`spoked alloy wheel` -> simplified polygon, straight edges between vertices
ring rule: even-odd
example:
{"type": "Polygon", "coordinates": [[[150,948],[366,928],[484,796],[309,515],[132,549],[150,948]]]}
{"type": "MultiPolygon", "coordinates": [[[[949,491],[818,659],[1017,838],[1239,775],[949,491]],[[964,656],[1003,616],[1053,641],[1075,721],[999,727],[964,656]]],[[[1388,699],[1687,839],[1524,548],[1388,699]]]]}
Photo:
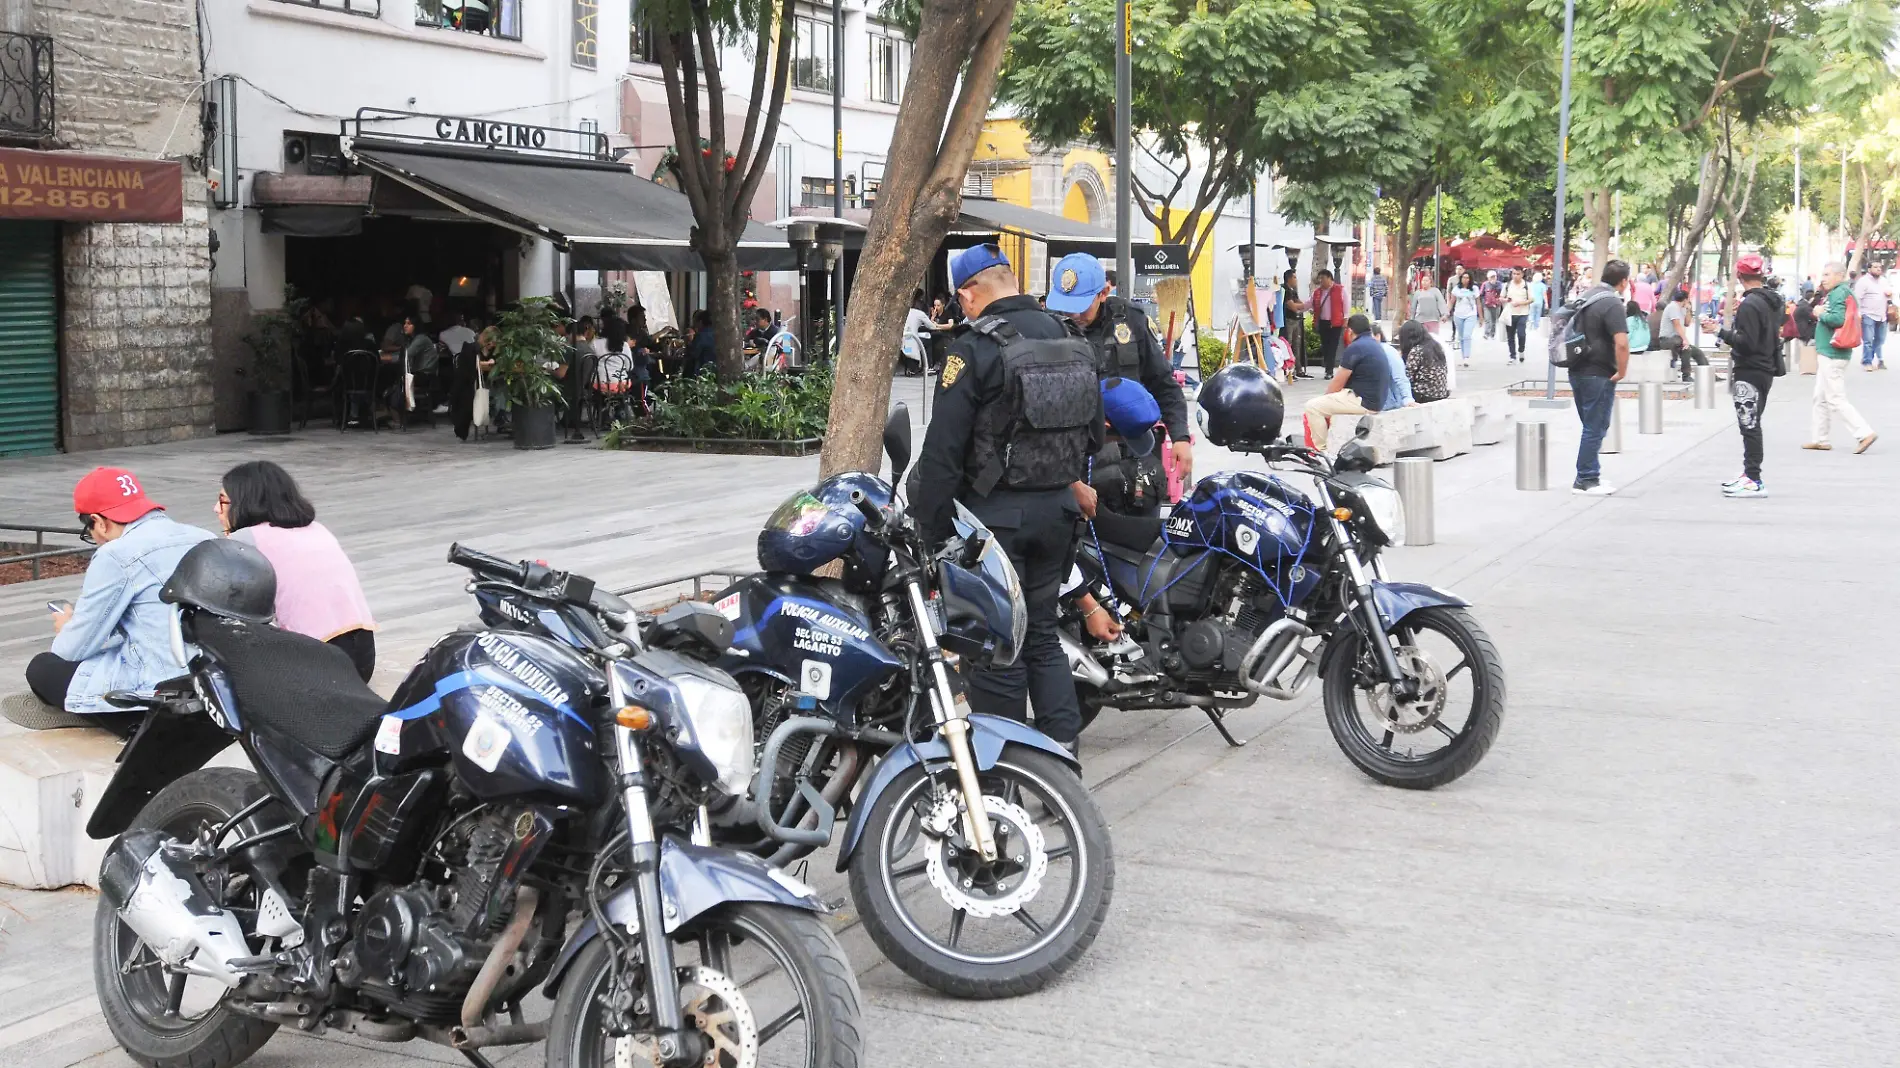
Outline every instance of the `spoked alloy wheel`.
{"type": "Polygon", "coordinates": [[[1324,698],[1328,724],[1339,747],[1364,773],[1387,785],[1427,790],[1458,779],[1481,760],[1497,736],[1506,701],[1503,666],[1495,646],[1467,609],[1433,606],[1411,614],[1391,632],[1400,668],[1418,683],[1416,695],[1395,695],[1355,630],[1342,633],[1325,667],[1324,698]]]}
{"type": "MultiPolygon", "coordinates": [[[[693,933],[674,936],[681,1002],[688,1027],[699,1032],[706,1068],[860,1068],[863,1059],[860,996],[853,973],[834,937],[818,916],[800,910],[761,904],[730,905],[693,924],[693,933]]],[[[552,1068],[649,1068],[661,1062],[649,1039],[609,1033],[618,1005],[644,997],[645,970],[635,953],[623,955],[616,977],[613,960],[615,942],[596,938],[577,958],[564,978],[550,1024],[547,1064],[552,1068]]]]}
{"type": "Polygon", "coordinates": [[[1015,996],[1038,990],[1070,967],[1096,938],[1112,897],[1113,863],[1105,822],[1085,788],[1070,767],[1044,753],[1013,746],[980,779],[997,858],[986,862],[964,837],[961,797],[952,774],[934,778],[920,765],[905,770],[878,796],[850,871],[852,893],[868,931],[890,960],[915,979],[952,996],[983,998],[1015,996]]]}

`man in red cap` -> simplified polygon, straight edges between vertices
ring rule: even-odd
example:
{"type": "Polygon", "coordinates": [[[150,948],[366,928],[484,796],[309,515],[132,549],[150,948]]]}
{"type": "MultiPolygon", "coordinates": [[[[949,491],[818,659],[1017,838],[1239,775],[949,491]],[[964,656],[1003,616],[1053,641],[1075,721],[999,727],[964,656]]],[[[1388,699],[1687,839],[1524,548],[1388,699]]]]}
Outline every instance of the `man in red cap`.
{"type": "MultiPolygon", "coordinates": [[[[31,694],[6,697],[4,707],[7,718],[33,728],[86,725],[85,715],[114,712],[103,696],[115,690],[150,691],[156,684],[186,672],[171,652],[169,608],[159,601],[158,592],[186,551],[213,534],[175,521],[145,495],[142,485],[129,470],[101,466],[83,477],[74,489],[74,506],[84,539],[98,546],[89,563],[78,602],[53,614],[55,637],[50,651],[34,656],[25,672],[31,694]]],[[[115,721],[94,721],[120,727],[115,721]]]]}
{"type": "Polygon", "coordinates": [[[1739,478],[1723,484],[1723,495],[1733,498],[1754,498],[1768,495],[1761,480],[1762,442],[1761,419],[1774,377],[1784,373],[1780,329],[1785,318],[1784,301],[1775,290],[1764,285],[1765,268],[1761,256],[1749,253],[1737,259],[1736,274],[1744,292],[1731,325],[1718,335],[1731,349],[1731,393],[1743,445],[1744,471],[1739,478]]]}

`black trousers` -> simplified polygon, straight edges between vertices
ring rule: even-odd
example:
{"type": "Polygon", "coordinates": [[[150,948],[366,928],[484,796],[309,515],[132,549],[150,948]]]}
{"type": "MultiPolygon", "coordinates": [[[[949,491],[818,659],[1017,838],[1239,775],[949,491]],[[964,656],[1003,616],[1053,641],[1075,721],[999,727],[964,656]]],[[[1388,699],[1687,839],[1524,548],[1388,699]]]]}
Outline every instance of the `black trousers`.
{"type": "MultiPolygon", "coordinates": [[[[29,689],[43,702],[56,708],[64,709],[66,697],[79,663],[63,659],[49,652],[41,652],[30,660],[25,673],[29,689]]],[[[137,731],[144,718],[144,712],[124,712],[116,711],[90,713],[88,721],[123,737],[128,737],[137,731]]]]}
{"type": "Polygon", "coordinates": [[[1331,379],[1334,375],[1339,354],[1340,342],[1342,338],[1343,328],[1322,323],[1318,327],[1321,343],[1321,359],[1326,379],[1331,379]]]}
{"type": "Polygon", "coordinates": [[[1743,446],[1744,476],[1756,481],[1760,481],[1763,450],[1761,418],[1774,379],[1771,375],[1756,371],[1736,371],[1731,376],[1731,393],[1743,446]]]}
{"type": "Polygon", "coordinates": [[[1058,625],[1058,593],[1071,564],[1078,511],[1071,489],[1034,492],[996,491],[986,498],[972,497],[964,502],[993,531],[1018,573],[1027,605],[1027,632],[1019,658],[1008,667],[965,669],[971,711],[1025,721],[1027,706],[1034,707],[1037,728],[1057,742],[1074,742],[1081,728],[1080,710],[1068,661],[1061,648],[1058,625]]]}

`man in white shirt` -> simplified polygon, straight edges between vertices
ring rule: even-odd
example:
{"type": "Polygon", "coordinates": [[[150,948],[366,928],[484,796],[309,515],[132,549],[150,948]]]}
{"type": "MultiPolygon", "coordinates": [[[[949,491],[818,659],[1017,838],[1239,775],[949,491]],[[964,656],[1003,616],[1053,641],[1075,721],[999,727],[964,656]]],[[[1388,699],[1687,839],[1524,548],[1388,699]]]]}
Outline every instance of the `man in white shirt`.
{"type": "Polygon", "coordinates": [[[1886,336],[1888,295],[1884,279],[1884,267],[1876,261],[1855,282],[1852,291],[1860,312],[1863,340],[1861,361],[1864,369],[1885,369],[1883,348],[1886,336]]]}
{"type": "Polygon", "coordinates": [[[465,345],[474,343],[477,339],[477,333],[466,325],[462,312],[451,312],[449,316],[451,325],[444,329],[439,336],[439,340],[452,357],[460,354],[465,345]]]}

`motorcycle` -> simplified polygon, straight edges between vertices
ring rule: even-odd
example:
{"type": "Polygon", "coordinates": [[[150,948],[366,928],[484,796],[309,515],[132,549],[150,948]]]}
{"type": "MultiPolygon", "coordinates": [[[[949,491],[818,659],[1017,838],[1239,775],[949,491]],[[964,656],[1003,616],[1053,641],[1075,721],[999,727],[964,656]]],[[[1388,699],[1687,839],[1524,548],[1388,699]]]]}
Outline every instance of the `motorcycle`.
{"type": "Polygon", "coordinates": [[[1265,697],[1291,702],[1320,682],[1329,729],[1341,750],[1362,772],[1387,785],[1427,790],[1457,779],[1478,764],[1497,736],[1506,703],[1502,658],[1461,597],[1428,585],[1388,581],[1380,552],[1403,541],[1403,510],[1394,488],[1374,475],[1370,451],[1355,437],[1335,458],[1288,442],[1246,449],[1312,478],[1310,492],[1273,472],[1237,471],[1208,475],[1163,520],[1098,512],[1082,542],[1083,573],[1098,601],[1118,618],[1124,633],[1109,643],[1092,640],[1072,607],[1064,620],[1063,639],[1088,724],[1108,705],[1123,710],[1200,707],[1229,745],[1241,745],[1224,722],[1225,713],[1265,697]]]}
{"type": "Polygon", "coordinates": [[[933,556],[893,490],[910,461],[910,417],[900,404],[885,429],[884,444],[894,472],[890,483],[864,472],[836,476],[782,504],[762,534],[801,546],[811,539],[834,538],[796,570],[770,570],[741,579],[705,603],[683,602],[644,622],[618,599],[555,613],[525,612],[478,574],[472,584],[486,625],[526,627],[596,653],[639,643],[713,660],[737,679],[750,700],[759,768],[751,790],[711,808],[712,840],[788,865],[831,843],[844,823],[837,859],[867,930],[887,957],[918,981],[953,997],[990,998],[1033,993],[1069,969],[1097,937],[1113,893],[1113,861],[1105,820],[1077,776],[1075,758],[1046,735],[1013,721],[969,712],[957,703],[950,678],[957,662],[1013,660],[1022,643],[1027,615],[1014,568],[983,524],[959,505],[951,547],[933,556]],[[708,615],[736,628],[729,649],[704,640],[708,615]],[[844,578],[816,578],[810,571],[841,557],[844,578]]]}
{"type": "MultiPolygon", "coordinates": [[[[813,1068],[857,1068],[862,1058],[859,989],[812,890],[755,857],[708,844],[704,806],[746,788],[753,769],[745,695],[727,674],[660,650],[592,663],[558,642],[525,633],[466,629],[438,640],[387,703],[363,684],[340,649],[269,625],[272,588],[246,613],[193,575],[193,554],[250,554],[266,588],[274,586],[268,563],[250,547],[222,539],[194,548],[160,594],[172,607],[172,651],[190,672],[148,694],[114,693],[112,704],[147,713],[87,826],[93,838],[116,837],[102,864],[93,969],[105,1020],[121,1047],[141,1065],[227,1068],[253,1055],[280,1026],[451,1046],[476,1066],[491,1066],[482,1050],[545,1040],[554,1068],[786,1063],[813,1068]],[[524,1021],[521,1007],[538,986],[555,1001],[548,1020],[524,1021]],[[203,765],[235,741],[257,771],[203,765]]],[[[575,575],[557,589],[518,589],[522,601],[548,607],[590,597],[592,584],[575,575]]]]}

